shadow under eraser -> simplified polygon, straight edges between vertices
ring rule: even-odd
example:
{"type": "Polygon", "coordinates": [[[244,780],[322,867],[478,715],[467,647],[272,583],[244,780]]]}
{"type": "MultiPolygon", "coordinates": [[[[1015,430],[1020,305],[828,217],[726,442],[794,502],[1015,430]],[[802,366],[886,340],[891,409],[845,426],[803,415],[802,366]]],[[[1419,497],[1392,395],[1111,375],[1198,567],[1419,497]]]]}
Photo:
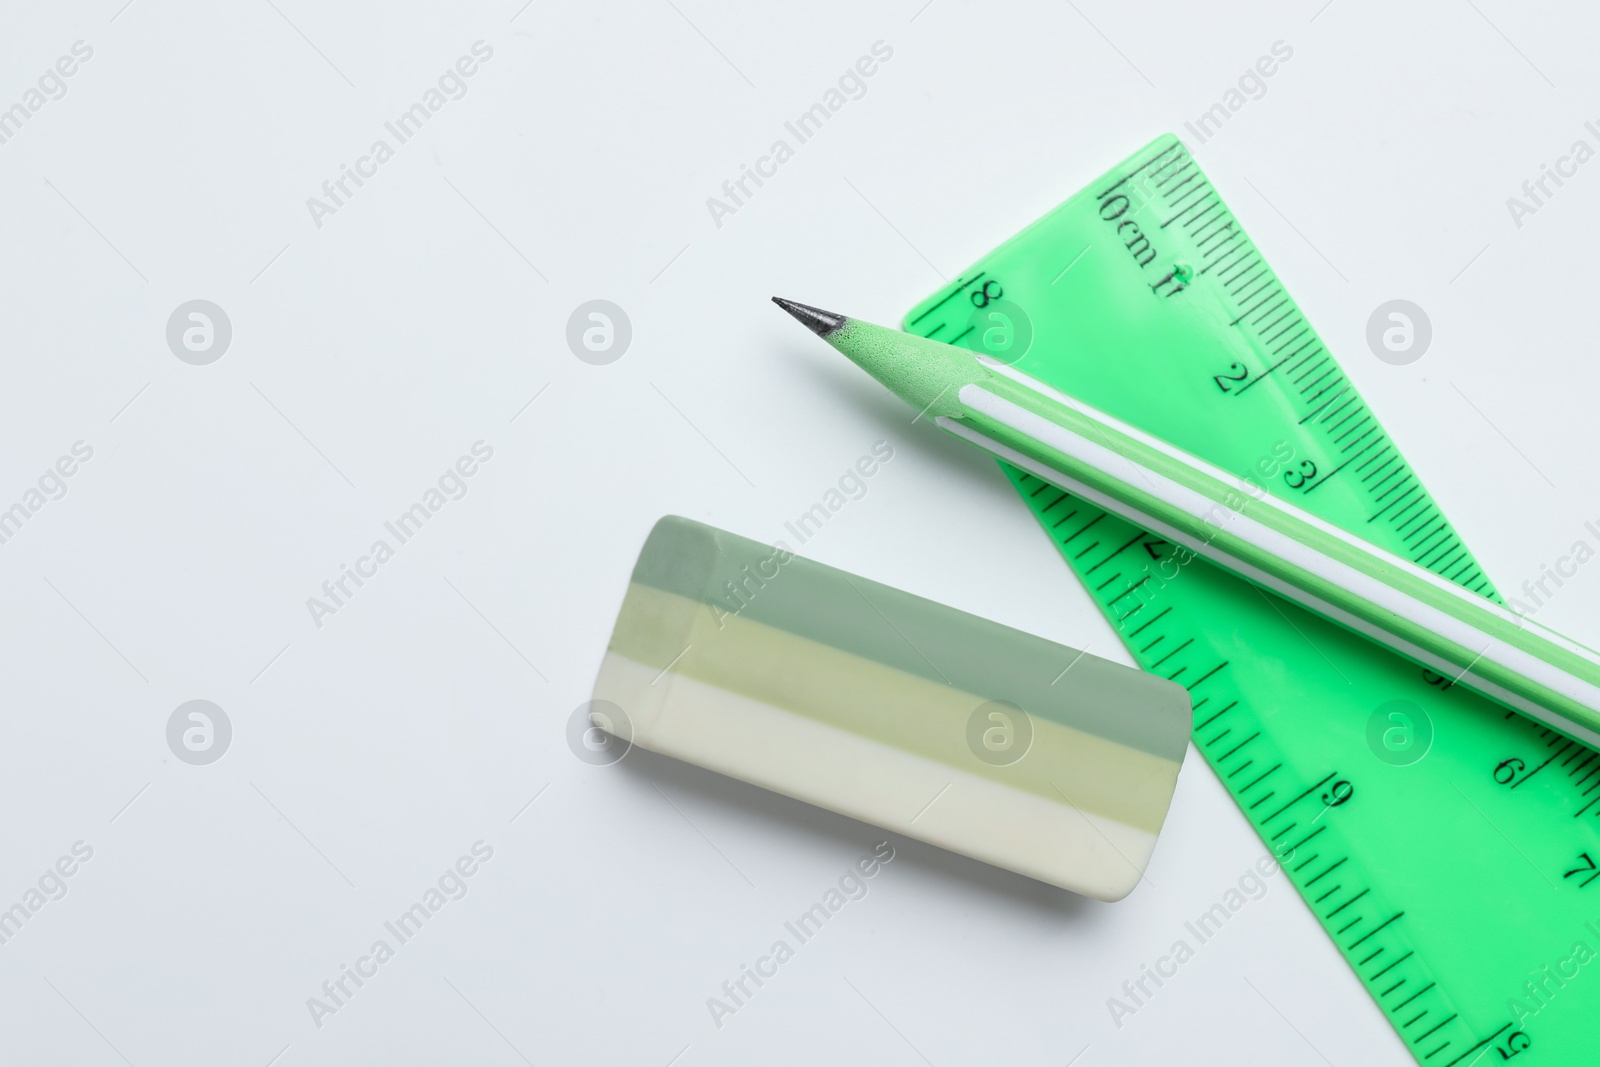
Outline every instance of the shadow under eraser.
{"type": "Polygon", "coordinates": [[[1093,898],[1114,902],[1126,895],[1144,873],[1170,802],[1189,736],[1191,709],[1188,691],[1171,682],[688,519],[668,515],[654,526],[638,558],[594,690],[598,726],[632,743],[1093,898]]]}

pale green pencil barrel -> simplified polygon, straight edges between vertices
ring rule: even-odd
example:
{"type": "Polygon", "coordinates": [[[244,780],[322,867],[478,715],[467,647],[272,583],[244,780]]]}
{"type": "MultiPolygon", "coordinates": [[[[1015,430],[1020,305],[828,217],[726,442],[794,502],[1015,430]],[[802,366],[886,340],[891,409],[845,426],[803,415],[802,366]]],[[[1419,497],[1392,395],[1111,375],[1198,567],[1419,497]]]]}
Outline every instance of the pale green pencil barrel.
{"type": "Polygon", "coordinates": [[[1493,699],[1590,745],[1600,747],[1600,656],[1509,611],[1315,517],[1286,501],[1265,495],[1214,467],[1018,373],[956,347],[837,315],[840,325],[820,335],[940,427],[1053,484],[1079,495],[1223,567],[1493,699]]]}

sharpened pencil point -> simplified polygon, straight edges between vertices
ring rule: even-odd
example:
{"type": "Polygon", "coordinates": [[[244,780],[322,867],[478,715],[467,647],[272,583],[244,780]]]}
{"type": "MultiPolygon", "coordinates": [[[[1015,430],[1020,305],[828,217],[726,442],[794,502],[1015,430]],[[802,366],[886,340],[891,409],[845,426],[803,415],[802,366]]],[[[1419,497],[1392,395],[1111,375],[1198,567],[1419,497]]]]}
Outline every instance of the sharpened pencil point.
{"type": "Polygon", "coordinates": [[[772,301],[819,336],[825,337],[840,328],[846,322],[846,317],[838,314],[774,296],[772,301]]]}

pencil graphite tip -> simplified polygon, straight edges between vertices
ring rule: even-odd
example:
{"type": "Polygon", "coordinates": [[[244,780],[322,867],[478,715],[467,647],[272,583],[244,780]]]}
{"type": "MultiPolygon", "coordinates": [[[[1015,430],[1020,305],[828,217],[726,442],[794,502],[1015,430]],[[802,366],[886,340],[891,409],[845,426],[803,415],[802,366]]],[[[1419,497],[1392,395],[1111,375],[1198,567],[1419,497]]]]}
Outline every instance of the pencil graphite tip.
{"type": "Polygon", "coordinates": [[[912,406],[923,417],[961,417],[960,390],[963,386],[995,377],[976,360],[972,351],[779,298],[773,301],[824,339],[827,343],[912,406]]]}
{"type": "Polygon", "coordinates": [[[780,297],[772,297],[773,302],[819,336],[826,337],[844,325],[847,317],[780,297]]]}

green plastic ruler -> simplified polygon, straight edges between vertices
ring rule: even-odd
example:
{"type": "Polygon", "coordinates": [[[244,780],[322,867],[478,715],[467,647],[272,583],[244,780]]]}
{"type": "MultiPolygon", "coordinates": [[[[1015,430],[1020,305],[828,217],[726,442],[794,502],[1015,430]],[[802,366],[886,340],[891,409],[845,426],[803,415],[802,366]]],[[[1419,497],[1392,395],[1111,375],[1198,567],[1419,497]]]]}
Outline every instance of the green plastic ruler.
{"type": "MultiPolygon", "coordinates": [[[[1596,1061],[1600,1035],[1600,756],[1385,652],[1017,469],[1004,469],[1141,666],[1186,686],[1193,696],[1195,743],[1420,1064],[1436,1067],[1482,1062],[1561,1065],[1596,1061]]],[[[1376,418],[1182,144],[1171,135],[1157,140],[985,258],[906,316],[905,328],[990,354],[1240,476],[1242,490],[1272,492],[1489,598],[1498,596],[1376,418]]]]}

